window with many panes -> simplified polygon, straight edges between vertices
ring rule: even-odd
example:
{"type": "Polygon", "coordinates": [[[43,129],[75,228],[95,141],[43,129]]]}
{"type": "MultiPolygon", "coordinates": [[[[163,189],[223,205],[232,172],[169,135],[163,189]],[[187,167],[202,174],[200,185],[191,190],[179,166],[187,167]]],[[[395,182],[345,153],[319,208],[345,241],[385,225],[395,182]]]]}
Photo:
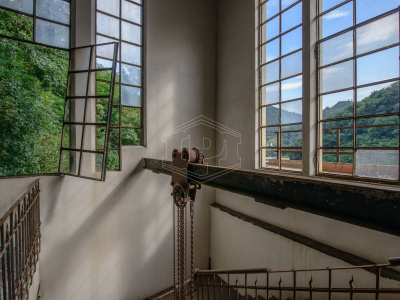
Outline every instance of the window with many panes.
{"type": "Polygon", "coordinates": [[[300,9],[294,13],[295,5],[301,5],[301,1],[279,0],[260,1],[260,39],[259,43],[260,101],[260,166],[267,169],[292,170],[301,170],[301,156],[296,156],[303,143],[310,143],[311,139],[317,139],[316,173],[333,176],[368,179],[385,182],[399,182],[399,10],[400,0],[377,1],[373,0],[320,0],[310,1],[311,9],[310,20],[302,20],[311,24],[311,28],[294,24],[299,23],[304,13],[300,9]],[[303,99],[316,104],[318,108],[317,117],[313,126],[318,129],[316,136],[301,133],[301,127],[302,115],[301,105],[293,105],[302,98],[301,81],[304,88],[315,89],[315,99],[303,99]],[[299,57],[285,67],[284,61],[285,57],[293,57],[298,52],[288,53],[285,49],[284,36],[300,29],[298,34],[290,39],[291,44],[298,40],[300,44],[294,51],[299,51],[299,57]],[[302,36],[309,36],[303,41],[311,43],[315,38],[315,44],[311,49],[315,55],[305,52],[301,58],[301,44],[302,36]],[[314,84],[309,78],[300,77],[305,62],[317,79],[314,84]],[[288,91],[293,91],[300,88],[295,99],[287,98],[288,91]],[[315,64],[311,63],[307,57],[315,56],[315,64]],[[298,76],[298,82],[288,82],[298,76]],[[298,70],[289,73],[286,70],[298,70]]]}
{"type": "Polygon", "coordinates": [[[260,92],[261,98],[260,105],[261,127],[261,166],[281,170],[301,170],[302,156],[302,1],[290,1],[270,0],[261,4],[260,17],[261,22],[260,51],[260,92]]]}
{"type": "Polygon", "coordinates": [[[26,175],[33,174],[54,173],[58,172],[63,115],[67,82],[70,41],[70,1],[62,0],[0,0],[0,176],[26,175]]]}
{"type": "MultiPolygon", "coordinates": [[[[96,43],[119,42],[119,48],[117,69],[116,86],[114,94],[113,112],[110,139],[110,148],[108,158],[108,170],[121,170],[121,147],[128,145],[143,145],[143,23],[144,16],[142,0],[96,0],[96,43]]],[[[111,63],[107,49],[96,52],[96,64],[99,66],[108,67],[111,63]]],[[[108,86],[109,80],[98,75],[96,81],[98,94],[102,94],[103,86],[108,86]]],[[[98,115],[102,115],[106,104],[98,100],[96,107],[98,115]]]]}

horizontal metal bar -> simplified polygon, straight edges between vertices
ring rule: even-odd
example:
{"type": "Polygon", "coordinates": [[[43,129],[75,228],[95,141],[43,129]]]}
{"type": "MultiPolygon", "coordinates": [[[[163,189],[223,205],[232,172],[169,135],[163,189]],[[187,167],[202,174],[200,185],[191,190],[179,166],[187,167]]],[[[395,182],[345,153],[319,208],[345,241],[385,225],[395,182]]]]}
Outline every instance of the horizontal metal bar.
{"type": "Polygon", "coordinates": [[[284,55],[280,56],[277,58],[264,63],[260,65],[260,68],[268,64],[278,61],[298,52],[302,51],[302,48],[298,48],[300,49],[295,50],[284,55]]]}
{"type": "Polygon", "coordinates": [[[294,98],[296,99],[292,99],[279,102],[275,102],[270,104],[261,105],[260,108],[264,108],[270,106],[281,104],[284,104],[293,102],[302,100],[302,98],[294,98]]]}
{"type": "Polygon", "coordinates": [[[87,73],[90,72],[97,72],[108,71],[112,71],[112,68],[101,68],[103,69],[99,69],[83,70],[69,71],[70,74],[87,73]]]}
{"type": "Polygon", "coordinates": [[[399,8],[395,8],[395,9],[389,11],[375,17],[367,20],[361,23],[354,25],[336,33],[324,38],[318,40],[317,43],[318,44],[322,43],[330,39],[332,39],[338,36],[350,31],[355,30],[358,28],[383,18],[399,11],[399,8]]]}
{"type": "MultiPolygon", "coordinates": [[[[265,24],[276,17],[284,13],[292,8],[298,4],[302,2],[302,0],[298,0],[298,1],[294,3],[286,8],[282,10],[278,13],[266,20],[260,23],[262,24],[259,25],[263,25],[265,24]]],[[[265,3],[261,4],[262,5],[265,3]]]]}
{"type": "Polygon", "coordinates": [[[65,147],[61,147],[61,151],[62,150],[77,152],[90,153],[97,154],[104,154],[104,151],[89,150],[74,148],[65,147]]]}
{"type": "Polygon", "coordinates": [[[261,47],[268,43],[281,37],[287,34],[288,33],[293,31],[302,26],[302,22],[301,24],[297,25],[294,27],[282,33],[281,33],[274,37],[266,41],[261,43],[260,46],[261,47]]]}
{"type": "Polygon", "coordinates": [[[87,98],[89,99],[100,98],[104,99],[102,98],[108,98],[111,96],[103,95],[92,96],[88,96],[84,95],[86,96],[66,96],[67,99],[83,99],[87,98]]]}
{"type": "Polygon", "coordinates": [[[139,44],[137,44],[126,40],[120,39],[122,38],[117,38],[110,36],[107,35],[96,31],[96,35],[98,35],[106,38],[113,39],[117,39],[121,42],[133,45],[141,48],[142,47],[144,46],[139,44]]]}
{"type": "Polygon", "coordinates": [[[14,37],[1,34],[0,33],[0,38],[3,38],[12,40],[24,43],[27,43],[40,46],[47,47],[58,50],[63,51],[69,52],[69,49],[67,48],[63,48],[54,46],[41,43],[40,43],[33,41],[21,39],[14,37]]]}
{"type": "MultiPolygon", "coordinates": [[[[271,203],[304,211],[364,227],[400,236],[400,190],[398,186],[380,185],[374,185],[366,183],[324,179],[319,177],[308,177],[300,175],[286,174],[275,172],[251,171],[205,165],[189,164],[188,170],[192,181],[196,181],[209,186],[254,198],[258,202],[267,204],[271,203]]],[[[171,175],[171,162],[161,160],[144,158],[144,168],[159,173],[171,175]]]]}
{"type": "Polygon", "coordinates": [[[370,51],[347,58],[328,64],[319,66],[318,69],[321,70],[330,67],[356,59],[373,54],[383,51],[393,48],[398,47],[400,44],[399,42],[394,44],[380,48],[370,51]]]}
{"type": "Polygon", "coordinates": [[[104,11],[102,11],[98,9],[96,9],[96,13],[99,13],[115,19],[119,21],[120,21],[120,20],[136,26],[144,28],[143,27],[143,25],[126,19],[121,17],[116,16],[112,14],[108,13],[104,11]]]}
{"type": "Polygon", "coordinates": [[[397,78],[392,78],[385,80],[374,82],[366,84],[360,85],[354,87],[350,87],[337,90],[329,91],[330,92],[319,93],[319,96],[323,96],[327,95],[341,92],[350,90],[363,88],[376,85],[393,82],[393,83],[400,80],[400,77],[395,77],[397,78]]]}
{"type": "Polygon", "coordinates": [[[302,75],[302,73],[299,73],[286,77],[270,82],[266,83],[260,85],[260,88],[265,87],[263,86],[271,85],[275,83],[281,82],[286,80],[291,79],[298,76],[302,75]]]}

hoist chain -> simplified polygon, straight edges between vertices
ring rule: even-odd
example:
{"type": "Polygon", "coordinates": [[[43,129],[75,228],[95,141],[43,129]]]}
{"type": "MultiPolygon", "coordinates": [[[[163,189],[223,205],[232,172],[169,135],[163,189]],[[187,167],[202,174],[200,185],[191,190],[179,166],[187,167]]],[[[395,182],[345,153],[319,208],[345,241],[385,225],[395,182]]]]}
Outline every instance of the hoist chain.
{"type": "Polygon", "coordinates": [[[190,264],[191,278],[190,295],[192,300],[194,297],[194,203],[196,194],[196,190],[202,188],[198,182],[194,182],[189,179],[187,170],[189,163],[199,163],[204,164],[205,160],[203,155],[198,148],[189,149],[185,148],[181,150],[175,149],[172,154],[173,159],[172,164],[172,177],[171,184],[173,187],[172,195],[174,200],[174,204],[177,208],[175,221],[175,208],[173,212],[173,223],[174,221],[173,236],[174,240],[173,245],[173,270],[175,293],[175,300],[185,300],[188,293],[188,285],[184,282],[186,281],[188,258],[188,244],[187,237],[189,228],[188,219],[188,214],[190,214],[190,264]],[[176,236],[175,233],[175,223],[176,225],[176,236]]]}
{"type": "Polygon", "coordinates": [[[191,299],[195,298],[194,297],[194,202],[193,200],[190,204],[190,211],[191,231],[191,240],[190,238],[191,244],[191,299]]]}
{"type": "Polygon", "coordinates": [[[173,225],[172,229],[173,233],[173,284],[174,290],[176,287],[176,249],[175,238],[176,240],[175,230],[176,222],[175,224],[176,215],[175,217],[176,212],[175,211],[175,207],[176,207],[174,203],[173,204],[173,225]]]}

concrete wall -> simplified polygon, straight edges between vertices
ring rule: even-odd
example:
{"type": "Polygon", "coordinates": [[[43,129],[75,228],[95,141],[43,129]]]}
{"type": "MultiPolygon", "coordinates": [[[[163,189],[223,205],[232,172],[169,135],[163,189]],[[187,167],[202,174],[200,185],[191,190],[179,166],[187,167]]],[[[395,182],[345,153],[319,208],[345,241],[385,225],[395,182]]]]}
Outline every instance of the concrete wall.
{"type": "MultiPolygon", "coordinates": [[[[243,141],[239,148],[239,153],[242,160],[242,169],[253,169],[256,163],[257,152],[256,129],[257,115],[256,107],[257,97],[255,76],[256,72],[256,38],[255,34],[256,22],[256,1],[240,0],[219,0],[217,10],[217,58],[217,121],[241,133],[243,141]]],[[[283,210],[257,203],[253,199],[236,195],[228,192],[216,190],[216,202],[220,204],[269,223],[311,238],[378,263],[385,263],[389,257],[399,256],[400,238],[386,234],[318,216],[290,209],[283,210]]],[[[298,247],[292,242],[281,237],[279,249],[270,243],[261,243],[256,239],[272,239],[272,233],[264,232],[262,236],[255,230],[249,228],[247,232],[248,238],[246,243],[234,234],[242,231],[240,222],[231,222],[229,226],[225,225],[228,217],[220,218],[220,213],[212,212],[211,217],[211,255],[213,268],[258,267],[286,267],[291,268],[296,266],[309,267],[322,267],[333,266],[334,261],[323,256],[313,257],[302,256],[296,254],[298,247]],[[299,260],[294,264],[291,254],[299,260]]],[[[280,238],[274,237],[274,242],[280,238]]]]}
{"type": "MultiPolygon", "coordinates": [[[[148,171],[143,171],[140,162],[143,157],[159,158],[165,156],[165,145],[162,139],[162,133],[202,114],[213,119],[215,107],[215,2],[211,0],[197,1],[173,0],[147,1],[147,61],[146,65],[147,99],[147,147],[123,147],[123,170],[119,172],[109,172],[105,183],[70,177],[46,176],[41,177],[42,250],[39,258],[42,289],[42,299],[83,299],[141,299],[172,285],[172,204],[170,180],[167,176],[154,174],[148,171]]],[[[209,251],[209,203],[214,201],[214,190],[203,188],[197,195],[195,219],[195,245],[196,249],[195,264],[196,268],[207,268],[209,251]]],[[[1,211],[5,211],[24,191],[35,177],[15,179],[0,179],[1,211]]],[[[204,127],[196,127],[192,133],[200,138],[208,129],[204,127]]],[[[180,139],[173,139],[168,142],[180,147],[180,139]]],[[[193,138],[192,146],[199,142],[193,138]]],[[[94,1],[83,1],[88,5],[94,1]]]]}

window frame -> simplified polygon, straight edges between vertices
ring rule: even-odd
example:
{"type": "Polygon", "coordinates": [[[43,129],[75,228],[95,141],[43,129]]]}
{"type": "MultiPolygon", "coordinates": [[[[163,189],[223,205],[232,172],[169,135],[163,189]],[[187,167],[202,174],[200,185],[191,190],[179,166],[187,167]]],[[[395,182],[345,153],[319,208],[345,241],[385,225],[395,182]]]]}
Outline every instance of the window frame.
{"type": "MultiPolygon", "coordinates": [[[[118,108],[119,114],[119,125],[111,125],[111,130],[118,129],[119,135],[119,147],[110,147],[108,151],[119,151],[119,169],[107,169],[107,171],[121,171],[123,166],[122,155],[122,147],[129,146],[139,147],[146,146],[146,141],[145,137],[146,133],[145,125],[146,107],[146,83],[145,79],[146,61],[146,33],[146,0],[140,0],[141,4],[133,0],[118,0],[119,4],[119,16],[114,15],[98,9],[98,0],[95,0],[95,32],[96,44],[99,36],[106,39],[119,42],[119,50],[117,63],[119,67],[118,71],[120,75],[119,81],[114,84],[119,90],[119,95],[118,104],[113,103],[113,109],[118,108]],[[119,36],[118,38],[101,33],[98,32],[98,13],[114,19],[118,20],[119,24],[119,36]],[[122,64],[128,65],[136,68],[136,67],[141,69],[141,86],[124,83],[122,83],[121,72],[121,68],[122,64]],[[122,86],[126,86],[141,89],[141,106],[123,105],[122,102],[122,86]],[[141,27],[141,44],[138,44],[122,39],[122,22],[126,22],[132,25],[141,27]],[[122,43],[140,47],[141,65],[137,65],[129,62],[122,61],[122,43]],[[126,1],[141,8],[141,24],[126,19],[122,17],[122,3],[126,1]],[[124,107],[136,109],[140,109],[140,126],[122,126],[122,111],[124,107]],[[122,129],[131,130],[139,130],[140,134],[140,145],[123,145],[122,140],[122,129]]],[[[96,58],[103,59],[96,54],[96,58]]]]}
{"type": "MultiPolygon", "coordinates": [[[[255,4],[256,8],[257,31],[256,38],[257,45],[256,49],[257,64],[257,102],[258,118],[256,130],[258,140],[256,144],[258,156],[258,163],[257,168],[263,171],[285,173],[301,173],[306,176],[330,177],[335,178],[360,181],[383,184],[400,185],[400,175],[398,179],[388,179],[356,176],[352,175],[335,174],[322,172],[322,155],[320,154],[321,132],[320,126],[321,108],[319,88],[320,88],[319,55],[319,46],[321,42],[319,39],[320,25],[317,17],[321,15],[319,11],[321,4],[320,0],[303,1],[302,20],[302,38],[303,42],[302,46],[303,56],[302,60],[303,88],[302,96],[303,96],[302,126],[303,130],[303,168],[299,172],[290,170],[277,170],[273,168],[264,167],[262,164],[263,157],[262,144],[262,121],[261,108],[263,104],[262,93],[262,77],[261,70],[262,62],[261,58],[262,44],[262,24],[267,22],[262,20],[262,6],[269,0],[256,0],[255,4]]],[[[347,28],[329,37],[339,35],[353,30],[364,25],[383,18],[397,11],[400,13],[400,7],[398,7],[362,22],[359,24],[354,23],[352,27],[347,28]]],[[[400,47],[398,42],[397,44],[377,49],[358,56],[363,56],[381,51],[388,48],[400,47]]],[[[331,11],[347,3],[351,3],[355,6],[356,2],[352,0],[344,0],[328,10],[331,11]]],[[[392,78],[386,82],[400,82],[400,75],[398,80],[392,78]]],[[[366,86],[378,84],[382,82],[374,82],[366,86]]],[[[353,56],[347,60],[349,61],[357,59],[353,56]]],[[[358,87],[354,84],[351,89],[356,90],[358,87]]],[[[354,104],[356,107],[357,103],[355,98],[354,104]]],[[[356,73],[356,68],[352,70],[356,73]]],[[[400,123],[395,125],[400,127],[400,123]]]]}

